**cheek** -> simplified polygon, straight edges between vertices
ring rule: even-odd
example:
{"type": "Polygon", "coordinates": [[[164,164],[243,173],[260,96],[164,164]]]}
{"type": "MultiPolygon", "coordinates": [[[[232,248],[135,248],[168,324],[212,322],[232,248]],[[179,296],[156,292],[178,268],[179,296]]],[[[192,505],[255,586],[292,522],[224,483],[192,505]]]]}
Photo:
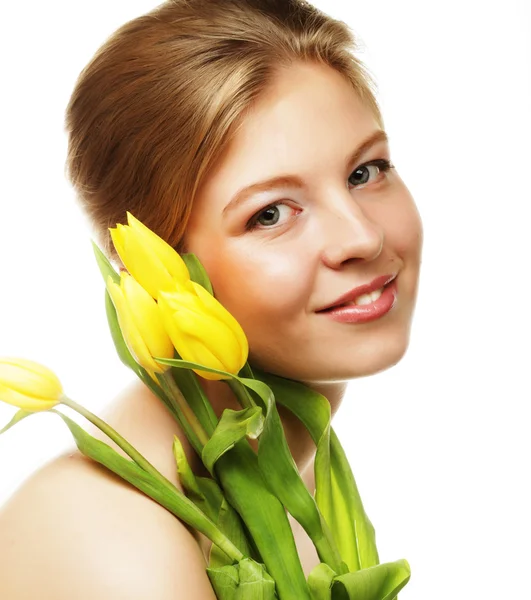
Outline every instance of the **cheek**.
{"type": "Polygon", "coordinates": [[[389,203],[383,217],[387,243],[399,256],[413,258],[420,257],[423,241],[423,230],[421,218],[411,194],[406,189],[389,203]]]}
{"type": "Polygon", "coordinates": [[[249,332],[257,328],[270,327],[272,322],[277,323],[301,312],[301,306],[305,307],[309,296],[307,286],[309,279],[305,270],[309,269],[307,252],[298,254],[291,246],[290,251],[282,251],[279,246],[274,250],[270,250],[264,245],[250,253],[240,246],[212,257],[205,266],[212,282],[216,296],[219,300],[240,323],[249,332]]]}

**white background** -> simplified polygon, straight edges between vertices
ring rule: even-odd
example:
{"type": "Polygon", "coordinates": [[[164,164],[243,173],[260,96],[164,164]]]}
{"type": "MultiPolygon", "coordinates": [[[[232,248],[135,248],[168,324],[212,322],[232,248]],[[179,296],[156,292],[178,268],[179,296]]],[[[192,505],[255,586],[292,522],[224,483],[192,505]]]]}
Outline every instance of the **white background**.
{"type": "MultiPolygon", "coordinates": [[[[412,566],[412,579],[400,596],[404,600],[448,600],[531,598],[528,582],[531,538],[531,437],[529,433],[530,305],[530,175],[531,44],[530,7],[526,0],[429,2],[384,0],[377,3],[316,0],[315,5],[350,24],[363,47],[359,55],[375,76],[395,165],[417,201],[425,229],[424,261],[410,347],[405,359],[388,371],[353,382],[333,424],[348,453],[368,513],[376,528],[382,563],[406,557],[412,566]]],[[[150,0],[71,2],[25,0],[2,8],[1,66],[0,315],[0,355],[25,356],[49,365],[60,377],[69,395],[98,414],[133,377],[117,359],[107,328],[103,304],[103,285],[91,251],[89,232],[63,174],[66,145],[62,116],[78,73],[109,34],[122,23],[156,6],[150,0]]],[[[39,413],[0,436],[0,505],[37,468],[73,444],[70,432],[56,415],[39,413]]],[[[0,404],[0,425],[8,422],[16,409],[0,404]]]]}

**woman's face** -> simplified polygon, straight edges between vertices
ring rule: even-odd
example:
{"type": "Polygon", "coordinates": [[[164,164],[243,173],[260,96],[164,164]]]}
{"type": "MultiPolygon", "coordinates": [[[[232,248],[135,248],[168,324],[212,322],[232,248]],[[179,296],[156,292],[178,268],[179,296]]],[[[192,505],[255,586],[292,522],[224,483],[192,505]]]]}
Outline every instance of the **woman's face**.
{"type": "Polygon", "coordinates": [[[199,190],[185,239],[187,251],[195,253],[208,272],[217,298],[238,320],[249,339],[249,363],[271,373],[309,383],[342,381],[375,373],[396,363],[406,351],[417,292],[422,246],[422,224],[413,199],[396,170],[363,165],[378,158],[392,161],[387,141],[381,139],[366,149],[355,161],[348,158],[380,129],[374,117],[339,73],[325,66],[301,64],[282,70],[274,83],[249,112],[221,159],[199,190]],[[395,305],[383,316],[365,323],[337,322],[316,310],[334,303],[340,296],[354,288],[387,274],[397,274],[395,305]],[[248,186],[281,176],[299,179],[299,187],[292,181],[278,182],[268,190],[250,192],[244,201],[226,208],[239,191],[248,186]]]}

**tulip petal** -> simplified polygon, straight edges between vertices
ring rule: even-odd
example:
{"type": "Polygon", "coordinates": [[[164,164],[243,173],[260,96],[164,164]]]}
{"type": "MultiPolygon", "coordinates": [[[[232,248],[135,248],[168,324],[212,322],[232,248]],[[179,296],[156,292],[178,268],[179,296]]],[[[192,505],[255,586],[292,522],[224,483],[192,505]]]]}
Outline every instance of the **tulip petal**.
{"type": "Polygon", "coordinates": [[[120,257],[122,261],[125,264],[124,260],[125,252],[123,237],[123,233],[125,228],[122,224],[118,224],[116,228],[109,228],[110,235],[114,246],[116,251],[120,257]]]}
{"type": "MultiPolygon", "coordinates": [[[[208,347],[209,351],[216,357],[219,363],[223,365],[222,370],[236,374],[243,366],[240,361],[242,352],[238,340],[231,329],[223,322],[213,317],[206,313],[200,316],[193,312],[183,311],[174,314],[174,318],[180,330],[192,340],[196,340],[202,344],[208,347]]],[[[179,351],[180,356],[184,359],[184,355],[179,351]]],[[[214,368],[221,368],[214,365],[214,368]]],[[[208,366],[207,363],[202,363],[208,366]]]]}
{"type": "MultiPolygon", "coordinates": [[[[233,373],[238,373],[247,360],[248,352],[247,340],[238,323],[231,317],[230,322],[236,324],[236,330],[231,329],[226,323],[225,319],[217,318],[221,312],[218,307],[219,303],[203,288],[199,291],[200,286],[192,281],[191,286],[196,291],[209,295],[214,302],[207,300],[209,307],[201,299],[199,295],[180,291],[168,293],[162,292],[159,297],[159,306],[165,314],[164,324],[180,356],[184,359],[187,345],[191,343],[200,343],[206,346],[223,366],[222,370],[233,373]],[[218,305],[213,312],[209,310],[214,304],[218,305]]],[[[219,367],[203,363],[207,366],[219,367]]]]}
{"type": "MultiPolygon", "coordinates": [[[[181,357],[186,360],[221,370],[225,370],[222,365],[218,360],[210,351],[210,350],[201,344],[189,344],[186,347],[185,353],[187,358],[181,357]]],[[[192,370],[206,380],[220,380],[228,378],[223,375],[209,372],[198,369],[194,369],[192,370]]]]}
{"type": "Polygon", "coordinates": [[[122,288],[112,281],[110,275],[107,280],[107,287],[117,313],[119,325],[123,335],[126,344],[129,350],[137,362],[145,369],[149,371],[162,372],[167,368],[162,366],[154,361],[145,343],[136,326],[129,307],[124,295],[122,288]]]}
{"type": "Polygon", "coordinates": [[[127,229],[125,235],[125,258],[121,257],[127,269],[134,278],[150,293],[153,298],[157,298],[159,291],[164,290],[170,290],[174,288],[174,281],[168,271],[152,249],[148,246],[143,238],[139,236],[131,229],[127,229]]]}
{"type": "Polygon", "coordinates": [[[120,326],[124,334],[124,338],[131,352],[139,364],[149,372],[152,371],[162,373],[166,368],[155,362],[152,357],[147,346],[135,325],[130,312],[124,311],[119,317],[120,326]]]}
{"type": "Polygon", "coordinates": [[[171,295],[167,293],[162,292],[159,297],[157,304],[159,312],[160,313],[163,325],[173,344],[178,353],[180,348],[182,348],[184,342],[184,338],[173,319],[174,310],[170,304],[171,295]]]}
{"type": "Polygon", "coordinates": [[[59,403],[58,399],[53,400],[45,399],[40,399],[35,397],[22,394],[14,389],[7,387],[0,383],[0,400],[7,403],[22,409],[32,411],[38,411],[47,410],[53,407],[59,403]]]}
{"type": "Polygon", "coordinates": [[[17,357],[4,357],[0,359],[0,363],[18,366],[29,371],[31,371],[43,377],[56,382],[60,384],[59,380],[53,371],[40,363],[28,359],[17,357]]]}
{"type": "Polygon", "coordinates": [[[40,364],[26,359],[12,358],[0,359],[0,383],[14,390],[23,395],[29,396],[47,401],[56,401],[63,395],[63,388],[58,378],[52,371],[40,364]]]}
{"type": "Polygon", "coordinates": [[[248,341],[244,331],[239,323],[234,317],[218,300],[199,284],[192,281],[192,284],[197,295],[200,299],[207,310],[226,323],[226,324],[233,332],[237,339],[241,350],[240,362],[243,366],[247,360],[249,351],[248,341]]]}
{"type": "MultiPolygon", "coordinates": [[[[176,313],[172,308],[175,298],[174,294],[161,293],[158,304],[164,326],[173,343],[180,357],[185,360],[202,364],[208,367],[215,368],[220,370],[227,371],[217,357],[199,340],[186,334],[180,327],[180,321],[175,318],[176,313]]],[[[197,374],[206,379],[217,380],[226,378],[221,375],[200,370],[193,369],[197,374]]]]}
{"type": "MultiPolygon", "coordinates": [[[[185,349],[188,342],[188,338],[179,327],[179,323],[175,318],[176,313],[187,309],[187,315],[195,309],[200,310],[199,300],[192,293],[173,292],[169,293],[165,292],[161,292],[158,301],[158,306],[164,327],[172,341],[174,347],[180,355],[183,349],[185,349]]],[[[198,316],[201,316],[199,312],[198,316]]]]}
{"type": "Polygon", "coordinates": [[[196,294],[199,298],[207,311],[220,320],[226,323],[229,328],[233,329],[241,327],[237,321],[227,309],[211,294],[199,284],[192,282],[196,294]]]}
{"type": "Polygon", "coordinates": [[[178,281],[185,281],[190,279],[190,275],[185,263],[181,257],[172,246],[151,230],[129,212],[127,212],[128,224],[134,231],[142,237],[163,264],[172,278],[178,281]]]}
{"type": "Polygon", "coordinates": [[[174,347],[171,340],[165,330],[159,310],[156,302],[151,296],[132,276],[122,271],[121,278],[122,289],[131,313],[134,323],[146,345],[151,356],[155,356],[163,358],[173,358],[174,354],[174,347]]]}
{"type": "Polygon", "coordinates": [[[190,286],[176,286],[174,290],[167,292],[162,292],[159,296],[159,302],[163,295],[167,306],[174,312],[178,312],[184,310],[194,312],[199,316],[205,312],[204,306],[203,304],[195,292],[194,288],[190,286]]]}

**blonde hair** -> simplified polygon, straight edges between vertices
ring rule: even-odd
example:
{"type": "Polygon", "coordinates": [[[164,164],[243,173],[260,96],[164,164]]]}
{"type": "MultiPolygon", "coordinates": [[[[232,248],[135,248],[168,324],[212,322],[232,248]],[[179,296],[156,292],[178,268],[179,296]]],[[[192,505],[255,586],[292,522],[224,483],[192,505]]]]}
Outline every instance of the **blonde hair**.
{"type": "Polygon", "coordinates": [[[92,224],[98,243],[111,259],[121,264],[110,240],[108,228],[125,222],[128,210],[180,252],[185,252],[184,237],[195,194],[205,177],[221,155],[252,104],[273,79],[277,69],[299,61],[316,62],[330,66],[346,77],[383,129],[383,122],[374,91],[376,86],[368,71],[354,55],[359,46],[347,24],[327,15],[303,0],[168,0],[148,13],[124,24],[107,39],[80,74],[66,109],[65,125],[68,136],[67,175],[85,212],[92,224]]]}

